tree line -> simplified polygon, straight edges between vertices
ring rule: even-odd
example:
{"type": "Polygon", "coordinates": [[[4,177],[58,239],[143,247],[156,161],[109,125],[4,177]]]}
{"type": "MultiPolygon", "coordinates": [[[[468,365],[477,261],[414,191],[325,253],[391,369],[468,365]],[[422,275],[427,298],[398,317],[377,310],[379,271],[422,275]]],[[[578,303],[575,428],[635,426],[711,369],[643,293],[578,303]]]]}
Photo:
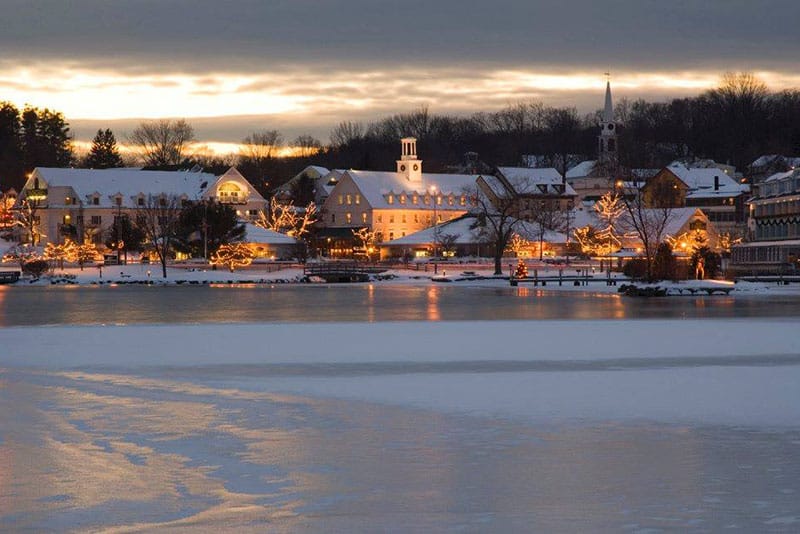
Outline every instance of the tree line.
{"type": "MultiPolygon", "coordinates": [[[[278,130],[266,129],[244,136],[239,154],[222,157],[191,153],[189,146],[198,141],[193,127],[185,120],[159,120],[142,122],[125,140],[148,169],[188,168],[198,165],[210,172],[220,173],[233,164],[265,195],[311,164],[332,168],[392,169],[397,158],[397,142],[400,137],[416,136],[427,172],[443,172],[477,167],[478,172],[502,165],[515,166],[533,163],[525,156],[536,156],[537,165],[553,166],[562,172],[582,159],[595,159],[600,111],[581,116],[575,107],[549,107],[534,101],[513,103],[496,112],[478,112],[466,117],[435,114],[425,107],[367,122],[344,121],[332,128],[327,145],[310,135],[302,135],[287,142],[278,130]],[[284,146],[293,147],[288,156],[280,153],[284,146]],[[478,158],[465,160],[466,153],[479,154],[478,158]]],[[[761,154],[800,155],[800,90],[770,91],[762,81],[749,73],[730,73],[723,76],[718,86],[695,97],[677,98],[667,102],[619,99],[615,107],[619,139],[619,163],[627,168],[659,168],[678,158],[708,158],[731,164],[742,170],[761,154]]],[[[0,102],[0,178],[4,187],[19,187],[33,167],[71,165],[100,168],[124,165],[112,131],[99,129],[87,157],[77,158],[71,144],[69,126],[61,113],[28,107],[21,112],[11,104],[0,102]]]]}

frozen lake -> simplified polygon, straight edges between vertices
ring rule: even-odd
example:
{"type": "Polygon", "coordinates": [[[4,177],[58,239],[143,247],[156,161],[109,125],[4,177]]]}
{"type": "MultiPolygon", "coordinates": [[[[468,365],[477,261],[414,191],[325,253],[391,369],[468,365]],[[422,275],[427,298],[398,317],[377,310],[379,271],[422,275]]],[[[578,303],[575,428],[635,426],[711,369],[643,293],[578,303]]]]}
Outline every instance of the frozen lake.
{"type": "Polygon", "coordinates": [[[796,532],[800,526],[800,345],[796,318],[735,320],[505,321],[165,325],[2,328],[0,334],[0,530],[135,532],[157,530],[284,532],[624,532],[697,531],[796,532]]]}
{"type": "Polygon", "coordinates": [[[354,285],[304,285],[187,287],[183,286],[153,287],[140,286],[94,287],[63,286],[27,287],[0,286],[0,326],[29,325],[82,324],[293,322],[350,322],[528,319],[599,319],[761,317],[800,316],[800,295],[750,295],[653,299],[624,298],[614,294],[542,291],[532,287],[511,288],[506,281],[483,287],[466,287],[455,284],[401,285],[384,284],[354,285]]]}

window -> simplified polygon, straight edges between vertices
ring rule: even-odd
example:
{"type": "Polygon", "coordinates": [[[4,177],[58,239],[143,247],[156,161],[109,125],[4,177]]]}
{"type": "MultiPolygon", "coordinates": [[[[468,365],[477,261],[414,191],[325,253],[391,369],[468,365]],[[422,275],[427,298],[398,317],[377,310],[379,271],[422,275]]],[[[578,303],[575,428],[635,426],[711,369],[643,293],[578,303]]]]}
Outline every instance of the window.
{"type": "Polygon", "coordinates": [[[448,197],[448,205],[453,206],[455,203],[454,197],[451,195],[449,196],[448,197]]]}
{"type": "Polygon", "coordinates": [[[419,214],[415,213],[414,216],[414,222],[417,223],[419,222],[419,214]]]}
{"type": "Polygon", "coordinates": [[[139,197],[137,200],[137,205],[139,206],[143,206],[145,205],[145,201],[144,197],[139,197]]]}
{"type": "Polygon", "coordinates": [[[355,197],[355,204],[359,205],[361,202],[361,198],[360,194],[356,194],[355,197]]]}
{"type": "Polygon", "coordinates": [[[366,223],[367,221],[367,214],[366,212],[362,212],[361,215],[361,219],[362,223],[366,223]]]}
{"type": "Polygon", "coordinates": [[[219,187],[218,194],[220,202],[227,203],[243,203],[245,200],[245,192],[236,183],[230,182],[226,182],[219,187]]]}
{"type": "Polygon", "coordinates": [[[437,205],[441,205],[443,199],[441,195],[440,195],[436,197],[436,203],[437,205]]]}
{"type": "Polygon", "coordinates": [[[331,216],[331,223],[335,223],[336,221],[336,217],[335,213],[332,213],[331,216]]]}
{"type": "Polygon", "coordinates": [[[402,194],[404,195],[400,195],[399,200],[400,204],[405,204],[406,202],[406,195],[402,194]]]}
{"type": "Polygon", "coordinates": [[[389,218],[389,222],[390,224],[395,222],[395,220],[394,215],[390,215],[389,218]]]}
{"type": "Polygon", "coordinates": [[[429,205],[431,201],[431,200],[430,196],[426,195],[424,198],[424,203],[425,205],[429,205]]]}
{"type": "Polygon", "coordinates": [[[387,203],[389,204],[393,204],[394,202],[394,196],[391,194],[390,193],[387,197],[387,203]]]}
{"type": "Polygon", "coordinates": [[[401,222],[404,223],[408,222],[406,220],[406,215],[404,214],[402,214],[401,218],[401,222]]]}
{"type": "Polygon", "coordinates": [[[380,215],[377,215],[376,219],[378,223],[382,223],[382,215],[378,214],[380,215]]]}
{"type": "Polygon", "coordinates": [[[346,212],[345,216],[346,222],[346,223],[350,224],[352,221],[352,215],[350,212],[346,212]]]}
{"type": "Polygon", "coordinates": [[[393,240],[394,238],[394,232],[389,232],[389,240],[393,240]]]}
{"type": "Polygon", "coordinates": [[[164,197],[160,197],[159,200],[159,206],[164,207],[168,206],[167,205],[167,199],[164,197]]]}
{"type": "Polygon", "coordinates": [[[416,205],[417,204],[419,199],[417,195],[415,193],[412,197],[412,204],[416,205]]]}
{"type": "Polygon", "coordinates": [[[352,203],[352,196],[351,194],[347,194],[346,197],[346,203],[347,205],[351,205],[352,203]]]}
{"type": "Polygon", "coordinates": [[[92,205],[99,205],[99,196],[95,196],[93,197],[92,198],[92,205]]]}
{"type": "Polygon", "coordinates": [[[84,217],[83,215],[79,215],[76,217],[76,221],[78,225],[83,225],[84,223],[84,217]]]}
{"type": "Polygon", "coordinates": [[[102,217],[98,215],[93,215],[90,220],[91,224],[99,226],[102,222],[102,217]]]}
{"type": "Polygon", "coordinates": [[[339,194],[338,197],[338,203],[339,205],[343,205],[344,201],[344,196],[341,194],[339,194]]]}
{"type": "Polygon", "coordinates": [[[460,205],[462,206],[466,206],[466,197],[465,195],[461,195],[460,200],[460,205]]]}

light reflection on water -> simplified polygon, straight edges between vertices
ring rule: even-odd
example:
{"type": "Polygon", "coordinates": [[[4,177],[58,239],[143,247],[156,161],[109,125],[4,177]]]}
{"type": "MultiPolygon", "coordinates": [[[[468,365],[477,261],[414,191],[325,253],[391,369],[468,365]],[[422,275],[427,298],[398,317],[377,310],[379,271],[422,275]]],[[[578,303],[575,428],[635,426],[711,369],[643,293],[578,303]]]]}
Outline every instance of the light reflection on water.
{"type": "Polygon", "coordinates": [[[286,532],[307,531],[612,531],[658,529],[718,531],[731,526],[748,531],[764,531],[774,520],[788,521],[797,516],[800,466],[796,460],[800,438],[798,431],[613,422],[551,427],[493,418],[473,417],[338,400],[324,400],[215,386],[200,377],[142,378],[132,375],[17,371],[7,376],[10,386],[0,390],[0,438],[0,530],[150,530],[171,527],[202,531],[225,529],[286,532]]]}
{"type": "Polygon", "coordinates": [[[614,294],[559,293],[521,287],[455,287],[451,284],[420,287],[367,284],[336,286],[280,286],[158,287],[136,286],[99,287],[0,287],[0,326],[59,324],[112,324],[161,323],[354,321],[359,322],[422,320],[567,319],[591,319],[800,316],[800,299],[791,297],[749,298],[716,296],[651,299],[624,298],[614,294]]]}

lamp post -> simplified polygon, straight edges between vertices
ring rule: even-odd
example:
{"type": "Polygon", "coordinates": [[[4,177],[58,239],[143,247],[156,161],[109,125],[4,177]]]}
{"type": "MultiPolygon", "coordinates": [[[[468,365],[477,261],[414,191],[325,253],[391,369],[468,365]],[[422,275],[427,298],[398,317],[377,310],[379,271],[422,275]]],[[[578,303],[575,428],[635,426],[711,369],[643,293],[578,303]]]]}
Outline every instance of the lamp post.
{"type": "MultiPolygon", "coordinates": [[[[437,189],[434,184],[430,189],[431,200],[433,204],[433,222],[432,226],[435,228],[438,223],[437,210],[437,206],[436,193],[437,189]]],[[[436,258],[436,240],[434,234],[433,247],[433,257],[436,258]]]]}

